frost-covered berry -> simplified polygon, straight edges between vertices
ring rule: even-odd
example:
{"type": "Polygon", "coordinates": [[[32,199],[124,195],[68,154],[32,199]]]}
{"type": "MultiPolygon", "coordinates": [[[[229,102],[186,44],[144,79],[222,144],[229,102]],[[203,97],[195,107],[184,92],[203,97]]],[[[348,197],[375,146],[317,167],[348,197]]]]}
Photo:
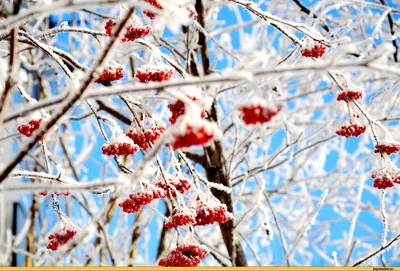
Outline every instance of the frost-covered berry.
{"type": "Polygon", "coordinates": [[[130,130],[125,135],[132,139],[134,143],[140,147],[142,149],[146,150],[150,148],[150,144],[154,144],[165,131],[165,127],[156,126],[146,130],[145,132],[140,132],[134,129],[130,130]]]}
{"type": "Polygon", "coordinates": [[[100,84],[107,86],[111,84],[111,82],[119,80],[123,78],[124,74],[124,67],[122,66],[109,66],[109,67],[103,70],[103,71],[99,77],[95,82],[95,83],[100,84]]]}
{"type": "Polygon", "coordinates": [[[220,140],[222,133],[218,128],[215,123],[203,120],[198,117],[199,121],[191,120],[187,122],[182,123],[172,131],[172,137],[170,141],[171,145],[174,149],[186,148],[192,146],[204,146],[208,144],[212,140],[220,140]]]}
{"type": "Polygon", "coordinates": [[[228,211],[226,205],[219,202],[208,202],[198,201],[198,204],[196,208],[196,221],[195,226],[202,226],[210,224],[219,223],[225,223],[232,219],[233,215],[229,212],[228,211]]]}
{"type": "Polygon", "coordinates": [[[346,89],[340,93],[337,97],[337,101],[344,101],[348,102],[358,100],[363,98],[364,94],[365,93],[361,90],[357,89],[346,89]]]}
{"type": "Polygon", "coordinates": [[[380,189],[384,189],[389,188],[394,186],[393,180],[389,177],[385,176],[375,177],[373,184],[374,187],[380,189]]]}
{"type": "Polygon", "coordinates": [[[121,41],[123,42],[134,41],[140,38],[147,36],[152,30],[151,26],[147,25],[148,26],[129,26],[126,31],[121,41]]]}
{"type": "Polygon", "coordinates": [[[116,137],[114,137],[111,141],[111,142],[104,144],[102,148],[102,152],[104,155],[111,156],[116,155],[123,156],[134,154],[139,150],[139,148],[130,138],[125,135],[120,135],[116,137]]]}
{"type": "Polygon", "coordinates": [[[165,225],[167,229],[170,229],[183,226],[194,225],[196,222],[196,214],[195,210],[191,209],[186,209],[188,210],[182,210],[177,212],[167,219],[165,225]]]}
{"type": "Polygon", "coordinates": [[[50,240],[49,244],[45,247],[48,249],[55,251],[59,248],[57,247],[64,245],[74,237],[77,232],[75,229],[64,228],[63,230],[49,235],[48,239],[50,240]]]}
{"type": "Polygon", "coordinates": [[[366,131],[366,127],[360,124],[356,123],[347,123],[343,125],[342,125],[340,129],[341,130],[336,131],[336,134],[347,138],[351,136],[357,137],[364,133],[366,131]]]}
{"type": "MultiPolygon", "coordinates": [[[[169,110],[171,111],[172,115],[169,119],[170,123],[173,124],[176,122],[179,117],[180,116],[185,114],[185,104],[183,101],[179,100],[177,100],[177,101],[173,103],[168,105],[169,110]]],[[[201,113],[201,118],[204,119],[206,115],[206,111],[204,109],[201,113]]],[[[197,97],[193,97],[189,96],[187,97],[194,101],[198,100],[197,97]]]]}
{"type": "Polygon", "coordinates": [[[166,65],[158,66],[154,66],[146,65],[137,69],[136,76],[139,82],[145,83],[152,82],[159,82],[168,81],[173,75],[175,71],[172,67],[166,65]]]}
{"type": "Polygon", "coordinates": [[[151,191],[141,191],[139,190],[129,195],[129,199],[126,200],[119,204],[119,207],[121,207],[123,212],[130,213],[135,213],[139,211],[144,206],[150,203],[154,198],[153,192],[151,191]]]}
{"type": "Polygon", "coordinates": [[[191,267],[196,266],[208,255],[209,251],[207,247],[205,246],[194,243],[186,244],[177,246],[174,250],[170,251],[167,256],[159,261],[158,265],[166,267],[191,267]]]}
{"type": "Polygon", "coordinates": [[[372,172],[371,177],[374,178],[373,186],[376,188],[381,189],[386,189],[392,187],[396,184],[400,184],[400,171],[390,160],[389,162],[385,162],[385,164],[380,170],[372,172]]]}
{"type": "Polygon", "coordinates": [[[400,151],[400,144],[396,143],[382,143],[375,146],[375,148],[374,153],[384,153],[388,155],[390,155],[394,153],[396,153],[400,151]]]}
{"type": "Polygon", "coordinates": [[[112,36],[112,32],[113,28],[116,24],[117,23],[113,22],[111,19],[107,21],[105,27],[106,34],[109,36],[112,36]]]}
{"type": "MultiPolygon", "coordinates": [[[[159,1],[157,0],[146,0],[144,1],[150,4],[156,8],[162,10],[163,8],[159,1]]],[[[145,10],[142,12],[152,20],[152,18],[153,20],[156,14],[153,13],[147,10],[145,10]]]]}
{"type": "Polygon", "coordinates": [[[311,48],[312,49],[305,48],[301,50],[301,54],[303,57],[318,58],[322,57],[325,53],[327,49],[325,45],[317,43],[311,48]]]}
{"type": "MultiPolygon", "coordinates": [[[[126,42],[132,42],[140,38],[147,36],[152,30],[151,26],[147,25],[148,26],[145,26],[141,23],[137,24],[128,26],[121,40],[121,42],[125,43],[126,42]]],[[[106,22],[105,29],[106,33],[108,36],[112,36],[113,29],[116,24],[116,23],[111,20],[110,20],[106,22]]]]}
{"type": "Polygon", "coordinates": [[[239,107],[239,109],[242,113],[242,118],[243,122],[247,125],[256,124],[260,124],[268,122],[281,111],[282,107],[281,105],[272,106],[268,106],[263,102],[257,103],[259,102],[253,102],[252,104],[246,105],[239,107]]]}
{"type": "Polygon", "coordinates": [[[177,196],[177,192],[178,192],[182,195],[191,188],[191,185],[187,179],[179,178],[174,178],[174,177],[167,180],[168,184],[163,180],[159,180],[156,184],[157,187],[163,189],[165,192],[165,196],[169,198],[176,198],[177,196]]]}
{"type": "Polygon", "coordinates": [[[39,119],[34,119],[30,120],[27,124],[22,124],[17,127],[17,131],[21,134],[25,135],[26,137],[30,137],[34,131],[35,131],[39,128],[43,121],[43,118],[37,118],[39,119]]]}

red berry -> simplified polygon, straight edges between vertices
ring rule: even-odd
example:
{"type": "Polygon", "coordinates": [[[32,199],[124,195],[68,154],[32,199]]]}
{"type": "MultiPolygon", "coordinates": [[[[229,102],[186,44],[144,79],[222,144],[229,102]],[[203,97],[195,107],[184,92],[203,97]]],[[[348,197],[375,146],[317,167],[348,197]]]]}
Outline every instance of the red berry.
{"type": "Polygon", "coordinates": [[[320,58],[321,57],[325,54],[327,48],[323,44],[319,44],[317,43],[312,47],[314,48],[310,49],[305,48],[301,50],[301,55],[304,57],[320,58]]]}
{"type": "Polygon", "coordinates": [[[225,223],[232,219],[232,217],[233,217],[231,213],[227,211],[227,208],[225,204],[219,203],[208,204],[198,200],[198,204],[196,208],[196,222],[195,226],[202,226],[210,224],[219,223],[225,223]]]}
{"type": "Polygon", "coordinates": [[[380,176],[375,178],[373,184],[374,187],[380,189],[384,189],[389,188],[394,186],[394,184],[392,178],[387,176],[380,176]]]}
{"type": "Polygon", "coordinates": [[[65,228],[67,229],[62,230],[62,231],[51,234],[48,238],[50,241],[46,248],[52,250],[52,251],[56,251],[60,245],[61,246],[64,245],[75,236],[77,230],[65,228]]]}
{"type": "Polygon", "coordinates": [[[106,33],[108,36],[112,36],[112,32],[113,28],[116,24],[117,23],[113,22],[111,19],[107,21],[105,27],[106,33]]]}
{"type": "Polygon", "coordinates": [[[145,205],[149,204],[154,198],[152,191],[141,191],[139,190],[129,195],[130,200],[128,199],[118,205],[122,208],[123,212],[130,213],[134,213],[139,211],[145,205]]]}
{"type": "Polygon", "coordinates": [[[179,133],[173,135],[175,136],[171,145],[175,149],[183,148],[188,147],[195,145],[199,145],[204,146],[212,140],[219,140],[220,134],[219,130],[218,130],[213,126],[209,122],[203,121],[203,123],[198,123],[195,127],[187,123],[183,135],[180,130],[179,133]]]}
{"type": "MultiPolygon", "coordinates": [[[[151,26],[135,25],[131,26],[128,26],[121,41],[123,42],[134,41],[137,39],[147,36],[152,30],[151,26]]],[[[107,36],[112,36],[112,33],[113,27],[117,24],[111,20],[108,20],[106,24],[105,28],[107,36]]]]}
{"type": "Polygon", "coordinates": [[[208,248],[202,245],[196,244],[186,244],[184,245],[180,245],[173,250],[169,252],[167,256],[159,261],[158,265],[168,267],[189,267],[196,266],[207,256],[209,252],[208,248]]]}
{"type": "Polygon", "coordinates": [[[385,153],[388,155],[392,155],[390,154],[396,153],[400,151],[400,144],[394,143],[383,143],[375,146],[374,154],[375,153],[385,153]]]}
{"type": "Polygon", "coordinates": [[[239,110],[243,112],[242,118],[245,124],[249,125],[252,124],[264,123],[268,122],[281,111],[282,107],[281,105],[278,105],[274,107],[267,107],[263,105],[259,104],[257,105],[248,105],[240,107],[239,110]]]}
{"type": "Polygon", "coordinates": [[[167,67],[146,66],[145,66],[138,68],[138,69],[136,73],[136,78],[137,78],[139,82],[145,83],[152,82],[160,82],[167,81],[173,76],[174,72],[175,72],[173,68],[167,67]]]}
{"type": "Polygon", "coordinates": [[[189,209],[189,210],[182,211],[175,214],[171,217],[169,217],[165,224],[166,228],[169,229],[178,227],[183,226],[193,225],[197,222],[196,221],[195,217],[196,213],[193,209],[189,209]]]}
{"type": "MultiPolygon", "coordinates": [[[[146,2],[161,10],[163,9],[163,8],[159,2],[158,0],[145,0],[145,2],[146,2]]],[[[145,10],[142,12],[152,20],[152,18],[153,20],[156,14],[153,13],[147,10],[145,10]]]]}
{"type": "MultiPolygon", "coordinates": [[[[168,105],[169,110],[171,111],[172,115],[169,119],[170,123],[173,124],[175,123],[179,116],[185,114],[185,105],[183,101],[179,100],[175,101],[177,102],[168,105]]],[[[204,119],[206,115],[206,111],[204,109],[201,114],[201,118],[204,119]]],[[[196,101],[197,99],[196,97],[192,97],[188,96],[192,101],[196,101]]]]}
{"type": "Polygon", "coordinates": [[[362,125],[355,123],[350,123],[352,124],[348,124],[342,125],[340,130],[335,132],[337,135],[346,137],[347,138],[351,136],[357,137],[364,133],[366,131],[366,127],[362,125]]]}
{"type": "Polygon", "coordinates": [[[349,90],[342,91],[337,97],[337,101],[344,101],[348,102],[358,100],[363,98],[363,91],[359,90],[353,90],[349,89],[349,90]]]}
{"type": "Polygon", "coordinates": [[[34,131],[36,131],[40,126],[43,121],[43,118],[38,118],[40,119],[33,119],[31,120],[26,124],[19,125],[17,128],[17,131],[21,134],[25,135],[26,137],[30,137],[34,131]]]}
{"type": "Polygon", "coordinates": [[[105,155],[111,156],[115,155],[124,156],[134,154],[139,150],[139,147],[128,137],[124,135],[121,135],[111,140],[111,142],[109,143],[104,144],[102,148],[102,153],[105,155]]]}
{"type": "Polygon", "coordinates": [[[147,36],[152,30],[151,26],[147,26],[149,25],[145,26],[129,26],[126,31],[123,38],[122,37],[122,42],[133,41],[134,41],[140,38],[147,36]]]}
{"type": "Polygon", "coordinates": [[[165,128],[156,126],[151,128],[144,132],[139,132],[135,130],[130,130],[126,133],[126,137],[127,136],[133,140],[133,142],[141,148],[145,150],[146,150],[151,147],[149,143],[154,144],[165,131],[165,128]]]}
{"type": "Polygon", "coordinates": [[[188,180],[184,179],[173,178],[168,180],[168,184],[163,180],[159,180],[156,184],[156,186],[164,190],[165,191],[164,196],[170,198],[176,198],[177,196],[177,192],[178,192],[182,195],[191,188],[191,185],[188,180]]]}
{"type": "Polygon", "coordinates": [[[100,76],[95,82],[95,83],[102,84],[106,86],[110,85],[111,82],[116,81],[122,79],[124,75],[123,73],[124,69],[123,66],[113,67],[114,66],[109,66],[107,69],[103,70],[103,71],[100,76]]]}

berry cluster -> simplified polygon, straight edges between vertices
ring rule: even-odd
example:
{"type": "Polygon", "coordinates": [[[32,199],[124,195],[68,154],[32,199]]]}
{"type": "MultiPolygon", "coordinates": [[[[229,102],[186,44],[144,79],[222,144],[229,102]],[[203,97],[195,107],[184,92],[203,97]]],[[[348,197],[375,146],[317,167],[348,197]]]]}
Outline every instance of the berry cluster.
{"type": "Polygon", "coordinates": [[[337,101],[344,101],[348,102],[358,100],[363,98],[363,91],[359,90],[344,90],[346,91],[342,91],[337,97],[337,101]]]}
{"type": "Polygon", "coordinates": [[[122,79],[124,75],[123,73],[124,69],[123,66],[116,66],[118,67],[109,66],[107,69],[103,70],[103,71],[100,76],[95,82],[95,83],[105,85],[103,86],[108,86],[112,83],[110,82],[116,81],[122,79]]]}
{"type": "Polygon", "coordinates": [[[117,23],[113,22],[111,19],[107,21],[105,27],[105,31],[107,35],[111,37],[112,35],[113,28],[116,24],[117,23]]]}
{"type": "Polygon", "coordinates": [[[43,118],[38,118],[40,119],[33,119],[28,122],[28,124],[23,124],[18,126],[17,129],[19,133],[25,135],[26,137],[30,137],[34,131],[36,131],[40,126],[43,121],[43,118]]]}
{"type": "MultiPolygon", "coordinates": [[[[55,195],[60,196],[64,196],[66,197],[71,195],[71,193],[69,192],[54,192],[55,195]]],[[[48,194],[48,192],[47,191],[43,191],[38,193],[43,196],[47,196],[48,194]]]]}
{"type": "MultiPolygon", "coordinates": [[[[133,26],[129,26],[126,30],[122,39],[121,42],[126,43],[124,42],[132,41],[132,42],[140,38],[147,36],[152,30],[151,26],[148,26],[137,25],[133,26]]],[[[113,27],[116,25],[111,19],[106,23],[105,28],[106,33],[108,36],[112,36],[113,27]]]]}
{"type": "Polygon", "coordinates": [[[163,127],[155,126],[142,133],[139,132],[135,130],[129,130],[125,135],[132,139],[134,143],[140,147],[142,149],[146,150],[150,148],[150,143],[153,144],[157,141],[160,136],[165,132],[165,128],[163,127]]]}
{"type": "Polygon", "coordinates": [[[379,171],[371,173],[371,177],[375,179],[373,185],[375,188],[382,189],[393,187],[395,183],[400,184],[400,171],[395,165],[390,162],[390,163],[383,168],[382,167],[379,171]]]}
{"type": "Polygon", "coordinates": [[[301,54],[303,57],[318,58],[322,57],[325,53],[327,49],[323,44],[318,44],[317,42],[312,48],[312,49],[305,48],[301,50],[301,54]]]}
{"type": "Polygon", "coordinates": [[[228,213],[226,205],[221,203],[215,205],[206,204],[202,202],[199,202],[197,207],[196,208],[196,221],[195,226],[202,226],[210,224],[219,223],[225,223],[232,219],[233,215],[229,212],[228,213]]]}
{"type": "Polygon", "coordinates": [[[165,67],[159,67],[155,66],[153,67],[149,66],[139,67],[136,73],[136,78],[137,78],[139,82],[145,83],[152,82],[160,82],[167,81],[173,76],[174,72],[175,72],[173,68],[165,67]]]}
{"type": "Polygon", "coordinates": [[[120,206],[124,212],[129,213],[135,213],[139,211],[144,206],[150,203],[154,198],[153,193],[150,191],[137,191],[137,192],[130,194],[129,197],[131,199],[128,199],[119,204],[119,208],[120,206]]]}
{"type": "Polygon", "coordinates": [[[147,25],[148,26],[129,26],[126,31],[121,41],[124,42],[132,41],[132,42],[140,38],[147,36],[152,30],[151,26],[147,25]]]}
{"type": "Polygon", "coordinates": [[[104,144],[102,148],[102,153],[109,156],[116,155],[128,155],[135,154],[139,149],[140,148],[136,145],[134,143],[130,138],[124,135],[115,138],[109,143],[104,144]]]}
{"type": "MultiPolygon", "coordinates": [[[[144,1],[152,5],[156,8],[162,10],[163,8],[159,2],[158,0],[146,0],[144,1]]],[[[152,20],[153,18],[154,20],[155,14],[147,10],[145,10],[142,12],[152,20]]]]}
{"type": "Polygon", "coordinates": [[[167,229],[170,229],[182,226],[193,225],[196,223],[196,217],[195,219],[196,212],[192,209],[188,210],[190,211],[180,212],[175,214],[166,221],[165,225],[167,229]]]}
{"type": "Polygon", "coordinates": [[[194,244],[188,244],[180,245],[173,250],[169,252],[167,256],[159,261],[158,265],[166,267],[189,267],[196,266],[208,255],[209,251],[205,246],[193,243],[194,244]]]}
{"type": "Polygon", "coordinates": [[[77,234],[76,230],[70,229],[64,229],[63,231],[54,233],[49,236],[48,238],[50,241],[46,248],[52,250],[52,251],[56,251],[60,245],[61,246],[64,245],[75,236],[76,232],[77,234]]]}
{"type": "MultiPolygon", "coordinates": [[[[183,101],[179,100],[175,101],[177,102],[168,105],[169,110],[171,111],[172,115],[169,119],[170,123],[173,124],[175,123],[179,116],[183,115],[185,112],[185,105],[183,101]]],[[[204,119],[206,115],[206,111],[204,109],[201,114],[201,118],[204,119]]],[[[196,97],[192,97],[188,96],[192,101],[196,101],[197,99],[196,97]]]]}
{"type": "Polygon", "coordinates": [[[366,131],[366,127],[362,125],[356,123],[352,123],[350,124],[346,124],[341,126],[340,130],[336,131],[336,134],[347,138],[351,136],[357,137],[364,133],[366,131]]]}
{"type": "Polygon", "coordinates": [[[393,180],[389,177],[385,176],[373,177],[374,175],[371,176],[374,178],[373,186],[378,189],[384,189],[389,188],[394,186],[393,180]]]}
{"type": "Polygon", "coordinates": [[[388,144],[390,143],[381,143],[383,144],[376,145],[375,148],[374,153],[385,153],[388,155],[392,155],[390,154],[396,153],[400,151],[400,144],[394,143],[388,144]]]}
{"type": "Polygon", "coordinates": [[[165,196],[169,198],[176,198],[177,196],[177,192],[178,192],[183,195],[183,194],[191,188],[191,185],[188,180],[184,179],[174,178],[168,180],[168,184],[166,184],[163,180],[159,180],[156,184],[157,187],[160,188],[165,191],[165,196]]]}
{"type": "Polygon", "coordinates": [[[198,145],[203,146],[210,142],[212,140],[219,140],[220,135],[220,131],[216,129],[217,128],[211,124],[215,123],[204,122],[202,123],[197,123],[196,126],[192,126],[191,124],[187,123],[183,134],[179,132],[178,134],[174,134],[174,138],[171,145],[174,149],[189,147],[194,145],[198,145]]]}
{"type": "Polygon", "coordinates": [[[281,105],[277,105],[276,107],[266,107],[260,104],[258,105],[248,105],[240,107],[239,110],[243,112],[242,118],[245,124],[250,125],[250,124],[254,124],[263,123],[271,121],[271,119],[281,111],[282,107],[281,105]]]}

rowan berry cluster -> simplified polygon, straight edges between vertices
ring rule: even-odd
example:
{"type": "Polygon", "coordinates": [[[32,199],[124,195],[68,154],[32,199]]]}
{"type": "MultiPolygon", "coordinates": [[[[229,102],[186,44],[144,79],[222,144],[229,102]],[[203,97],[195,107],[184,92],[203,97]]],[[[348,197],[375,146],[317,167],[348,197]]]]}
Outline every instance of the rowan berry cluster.
{"type": "Polygon", "coordinates": [[[337,101],[344,101],[348,102],[357,100],[362,99],[364,94],[362,90],[356,90],[349,89],[342,91],[337,97],[337,101]]]}
{"type": "Polygon", "coordinates": [[[191,209],[181,211],[174,214],[174,215],[167,219],[165,225],[167,229],[170,229],[183,226],[194,225],[196,222],[196,217],[195,219],[196,214],[195,210],[191,209]]]}
{"type": "Polygon", "coordinates": [[[190,124],[186,124],[185,134],[180,134],[176,135],[171,145],[174,149],[178,149],[188,147],[195,145],[199,145],[202,146],[207,144],[213,139],[219,139],[219,134],[216,130],[211,128],[206,126],[208,125],[193,126],[190,124]]]}
{"type": "MultiPolygon", "coordinates": [[[[160,10],[164,9],[163,8],[159,1],[157,0],[145,0],[145,2],[149,3],[151,5],[160,10]]],[[[145,10],[142,12],[152,20],[153,18],[154,20],[155,14],[147,10],[145,10]]]]}
{"type": "Polygon", "coordinates": [[[118,155],[118,156],[129,155],[135,154],[139,149],[139,148],[130,138],[125,135],[121,135],[117,137],[116,137],[109,143],[104,144],[102,148],[102,153],[105,155],[109,156],[118,155]]]}
{"type": "MultiPolygon", "coordinates": [[[[173,124],[177,121],[178,117],[185,114],[185,105],[183,101],[179,100],[175,101],[177,102],[168,105],[169,110],[171,111],[172,115],[169,119],[170,123],[173,124]]],[[[206,111],[204,109],[201,114],[201,118],[204,119],[206,115],[206,111]]],[[[195,97],[187,96],[193,101],[199,100],[195,97]]]]}
{"type": "Polygon", "coordinates": [[[374,180],[373,186],[376,188],[380,189],[384,189],[392,187],[396,184],[400,184],[400,169],[396,167],[397,166],[390,161],[391,160],[386,161],[384,160],[389,158],[387,157],[382,157],[382,158],[384,162],[384,166],[380,169],[378,171],[372,172],[371,177],[375,179],[374,180]]]}
{"type": "Polygon", "coordinates": [[[129,199],[126,200],[119,204],[119,207],[121,207],[123,212],[130,213],[135,213],[141,210],[142,207],[150,203],[154,200],[156,199],[165,197],[165,193],[161,189],[153,188],[146,188],[148,189],[140,190],[142,189],[137,190],[129,195],[129,199]]]}
{"type": "Polygon", "coordinates": [[[252,124],[256,124],[269,122],[275,116],[281,111],[282,107],[281,105],[274,106],[272,107],[268,107],[262,104],[250,104],[252,105],[248,105],[242,106],[238,109],[243,113],[242,118],[245,124],[249,125],[252,124]]]}
{"type": "Polygon", "coordinates": [[[95,82],[95,83],[105,85],[103,86],[108,86],[112,83],[111,82],[119,80],[123,78],[124,74],[124,67],[122,66],[113,67],[115,66],[110,66],[104,70],[103,71],[100,76],[95,82]]]}
{"type": "Polygon", "coordinates": [[[140,147],[142,149],[146,150],[150,148],[151,144],[154,144],[165,131],[165,128],[160,126],[156,126],[148,129],[144,132],[140,132],[132,129],[127,132],[126,135],[127,136],[132,139],[134,143],[140,147]]]}
{"type": "Polygon", "coordinates": [[[26,137],[30,137],[34,131],[36,131],[40,126],[43,121],[43,118],[38,118],[40,119],[34,119],[30,120],[27,124],[22,124],[17,127],[17,131],[21,134],[25,135],[26,137]]]}
{"type": "Polygon", "coordinates": [[[208,255],[209,251],[207,247],[194,243],[190,244],[186,244],[180,245],[173,250],[169,252],[167,256],[159,261],[158,265],[166,267],[191,267],[196,266],[208,255]]]}
{"type": "Polygon", "coordinates": [[[301,50],[301,55],[304,57],[314,58],[318,58],[322,57],[325,53],[327,49],[327,48],[325,45],[316,43],[311,49],[305,48],[301,50]]]}
{"type": "Polygon", "coordinates": [[[148,66],[143,66],[137,69],[136,76],[139,82],[145,83],[154,82],[160,82],[167,81],[172,77],[174,73],[174,69],[166,66],[150,66],[146,65],[148,66]]]}
{"type": "Polygon", "coordinates": [[[165,193],[165,196],[169,198],[176,198],[177,196],[177,192],[182,195],[191,188],[191,185],[187,179],[177,178],[172,178],[168,180],[168,184],[163,180],[159,180],[156,184],[157,187],[162,189],[165,193]]]}
{"type": "Polygon", "coordinates": [[[364,133],[366,131],[366,127],[357,123],[351,123],[349,124],[345,124],[341,126],[340,130],[336,131],[336,134],[347,138],[351,136],[357,137],[364,133]]]}
{"type": "Polygon", "coordinates": [[[214,204],[205,203],[201,201],[198,201],[198,204],[196,208],[196,221],[195,226],[202,226],[217,223],[225,223],[232,219],[233,215],[229,212],[228,211],[226,205],[219,202],[213,203],[214,204]]]}
{"type": "MultiPolygon", "coordinates": [[[[130,25],[132,26],[128,26],[121,40],[124,43],[130,41],[132,42],[138,39],[146,36],[149,35],[152,30],[151,26],[147,25],[146,26],[140,25],[130,25]]],[[[108,36],[112,36],[113,29],[116,24],[116,23],[111,20],[108,20],[105,26],[105,31],[108,36]]]]}
{"type": "Polygon", "coordinates": [[[76,230],[66,228],[62,230],[62,231],[51,234],[48,238],[50,241],[46,248],[52,250],[52,251],[56,251],[60,245],[61,246],[64,245],[70,240],[74,237],[77,232],[76,230]]]}
{"type": "Polygon", "coordinates": [[[384,153],[388,155],[390,155],[394,153],[400,152],[400,144],[396,143],[382,143],[375,146],[375,148],[374,153],[384,153]]]}

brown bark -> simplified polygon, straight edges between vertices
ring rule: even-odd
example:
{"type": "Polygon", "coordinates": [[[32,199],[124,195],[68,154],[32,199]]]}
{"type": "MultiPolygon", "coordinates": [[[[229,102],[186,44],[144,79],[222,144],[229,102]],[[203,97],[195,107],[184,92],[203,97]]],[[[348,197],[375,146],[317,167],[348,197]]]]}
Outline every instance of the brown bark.
{"type": "MultiPolygon", "coordinates": [[[[226,165],[222,149],[220,142],[213,142],[210,146],[204,148],[205,156],[202,160],[206,161],[205,166],[207,178],[211,182],[220,183],[226,186],[231,187],[230,182],[226,170],[226,165]]],[[[232,266],[247,266],[247,261],[242,247],[235,234],[234,222],[232,220],[228,222],[220,225],[220,230],[232,262],[232,266]]],[[[204,75],[207,75],[211,73],[209,56],[207,50],[207,43],[206,36],[201,32],[199,32],[199,39],[198,43],[201,47],[200,48],[204,75]]],[[[229,212],[234,213],[232,198],[230,194],[212,188],[213,195],[223,203],[226,204],[229,212]]],[[[206,11],[202,0],[196,0],[196,10],[198,14],[198,23],[205,29],[206,11]]],[[[208,120],[218,123],[218,118],[217,114],[216,101],[214,102],[208,116],[208,120]]]]}

